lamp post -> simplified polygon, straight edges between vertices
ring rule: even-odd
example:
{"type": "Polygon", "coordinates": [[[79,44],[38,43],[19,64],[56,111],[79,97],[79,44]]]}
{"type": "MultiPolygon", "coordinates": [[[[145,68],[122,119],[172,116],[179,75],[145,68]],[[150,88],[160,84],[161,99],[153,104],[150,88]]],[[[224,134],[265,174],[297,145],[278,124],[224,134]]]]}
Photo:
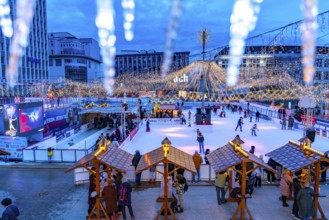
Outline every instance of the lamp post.
{"type": "Polygon", "coordinates": [[[202,93],[202,110],[204,110],[204,103],[205,99],[204,90],[205,84],[204,75],[205,69],[204,71],[205,51],[205,45],[209,42],[210,36],[210,31],[209,33],[208,29],[204,28],[204,29],[198,32],[198,39],[200,43],[202,46],[202,63],[203,69],[201,73],[200,82],[200,89],[202,93]]]}
{"type": "Polygon", "coordinates": [[[126,112],[126,97],[127,99],[126,94],[126,92],[124,92],[123,103],[124,103],[123,106],[123,111],[124,109],[123,116],[123,123],[122,128],[123,132],[122,134],[124,140],[126,137],[126,128],[125,130],[126,125],[125,127],[126,122],[125,118],[126,112]]]}

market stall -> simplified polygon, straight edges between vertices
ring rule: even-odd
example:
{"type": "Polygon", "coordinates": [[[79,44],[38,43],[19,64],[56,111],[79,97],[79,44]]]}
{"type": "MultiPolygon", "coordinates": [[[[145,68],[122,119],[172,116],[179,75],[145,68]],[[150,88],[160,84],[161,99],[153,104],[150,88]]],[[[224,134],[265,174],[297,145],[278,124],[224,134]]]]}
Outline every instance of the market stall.
{"type": "Polygon", "coordinates": [[[193,161],[192,156],[172,146],[170,141],[167,137],[161,142],[162,146],[148,153],[144,154],[139,163],[135,173],[136,174],[162,163],[164,164],[164,170],[163,172],[156,169],[156,173],[157,172],[163,175],[164,185],[164,189],[163,198],[160,199],[163,203],[155,219],[159,219],[161,213],[164,213],[164,219],[167,220],[170,213],[174,220],[176,219],[173,211],[170,207],[169,203],[173,200],[172,196],[169,193],[169,178],[171,174],[175,172],[180,168],[188,171],[192,173],[192,174],[196,174],[196,169],[193,161]],[[176,168],[169,172],[168,168],[169,164],[173,164],[176,168]]]}
{"type": "Polygon", "coordinates": [[[94,175],[96,187],[95,190],[97,194],[96,198],[96,202],[92,210],[86,220],[101,220],[103,219],[110,220],[110,219],[105,209],[101,200],[100,177],[103,172],[107,172],[109,177],[111,176],[111,168],[123,173],[126,173],[131,163],[133,156],[125,151],[120,149],[115,146],[110,147],[109,142],[105,144],[101,144],[99,148],[96,152],[88,154],[82,158],[70,168],[65,171],[66,173],[78,168],[84,168],[89,171],[90,175],[94,175]],[[106,169],[101,170],[101,165],[106,165],[106,169]],[[94,212],[96,212],[96,217],[94,217],[94,212]],[[94,169],[90,168],[93,167],[94,169]]]}
{"type": "MultiPolygon", "coordinates": [[[[263,161],[254,155],[242,149],[242,144],[245,142],[240,139],[239,134],[235,138],[226,145],[220,148],[219,148],[207,155],[209,162],[216,173],[216,174],[229,169],[232,171],[233,170],[240,175],[240,194],[235,198],[230,198],[230,194],[227,201],[232,202],[238,202],[238,206],[233,215],[231,219],[233,220],[240,219],[242,220],[245,219],[245,211],[247,211],[250,219],[253,219],[250,211],[247,205],[246,200],[251,198],[251,196],[247,194],[247,178],[248,174],[261,167],[272,172],[276,172],[263,161]],[[253,168],[249,169],[249,163],[256,164],[253,168]],[[240,217],[236,216],[240,213],[240,217]],[[239,169],[236,167],[240,167],[239,169]]],[[[231,192],[232,184],[232,173],[231,172],[230,184],[225,190],[231,192]]]]}
{"type": "Polygon", "coordinates": [[[322,209],[318,199],[319,195],[320,173],[328,169],[328,167],[321,169],[321,161],[329,162],[329,159],[325,157],[324,153],[318,151],[312,148],[311,147],[311,142],[306,136],[297,141],[299,142],[290,141],[283,146],[267,154],[266,155],[287,169],[294,173],[303,169],[307,169],[314,174],[314,190],[315,194],[314,198],[315,216],[311,219],[319,219],[323,220],[327,219],[322,209]],[[320,213],[321,217],[318,217],[318,213],[320,213]]]}

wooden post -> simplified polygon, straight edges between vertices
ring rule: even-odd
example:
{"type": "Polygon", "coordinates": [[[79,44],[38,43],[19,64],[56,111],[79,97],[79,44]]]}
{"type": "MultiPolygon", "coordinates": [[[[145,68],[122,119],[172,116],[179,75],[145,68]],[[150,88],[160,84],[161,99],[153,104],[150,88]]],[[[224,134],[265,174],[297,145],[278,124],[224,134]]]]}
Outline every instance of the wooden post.
{"type": "Polygon", "coordinates": [[[168,178],[169,174],[168,169],[168,162],[166,161],[164,161],[164,171],[163,175],[164,179],[164,194],[163,203],[161,208],[157,215],[156,220],[158,220],[163,210],[164,212],[164,219],[167,220],[168,220],[168,214],[170,213],[174,220],[176,220],[174,213],[170,207],[169,203],[169,199],[168,190],[169,192],[168,185],[168,178]]]}
{"type": "Polygon", "coordinates": [[[314,214],[315,214],[312,219],[314,220],[318,220],[321,219],[326,220],[325,214],[324,213],[322,209],[318,200],[319,194],[320,176],[321,172],[320,161],[316,161],[318,162],[314,163],[315,170],[314,171],[314,190],[315,194],[314,199],[314,214]],[[320,212],[321,216],[321,218],[318,218],[318,211],[320,212]]]}
{"type": "Polygon", "coordinates": [[[244,220],[248,218],[245,218],[245,211],[247,211],[250,220],[253,220],[253,218],[249,209],[246,203],[246,189],[247,171],[247,163],[244,159],[241,163],[242,168],[241,173],[240,185],[241,191],[241,196],[239,199],[239,203],[237,208],[234,213],[232,217],[232,220],[235,220],[237,219],[244,220]],[[236,217],[239,212],[240,212],[240,216],[241,217],[237,218],[236,217]]]}
{"type": "Polygon", "coordinates": [[[92,210],[87,219],[90,220],[95,219],[94,216],[93,218],[94,214],[95,209],[97,214],[96,219],[97,219],[101,219],[101,211],[102,211],[104,215],[106,220],[110,220],[109,216],[108,215],[100,200],[101,195],[100,188],[100,167],[101,163],[96,159],[93,159],[92,163],[95,168],[95,177],[96,181],[95,183],[96,187],[95,190],[97,194],[95,204],[92,210]]]}
{"type": "Polygon", "coordinates": [[[241,181],[240,185],[241,189],[241,199],[240,203],[241,207],[241,216],[240,214],[241,219],[244,219],[245,212],[244,211],[246,204],[246,200],[245,196],[246,192],[246,162],[244,161],[242,161],[242,166],[241,181]]]}

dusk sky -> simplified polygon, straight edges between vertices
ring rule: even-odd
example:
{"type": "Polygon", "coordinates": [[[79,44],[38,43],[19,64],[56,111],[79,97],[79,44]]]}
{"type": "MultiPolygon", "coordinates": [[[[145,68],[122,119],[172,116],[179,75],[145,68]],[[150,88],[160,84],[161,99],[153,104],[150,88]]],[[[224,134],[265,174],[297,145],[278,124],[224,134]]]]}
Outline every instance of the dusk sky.
{"type": "MultiPolygon", "coordinates": [[[[178,37],[176,41],[174,51],[191,51],[191,55],[197,53],[202,49],[197,38],[197,32],[204,28],[210,29],[211,34],[211,38],[205,49],[208,50],[222,46],[227,45],[229,41],[230,18],[235,0],[183,0],[183,11],[180,22],[180,27],[178,33],[178,37]]],[[[123,30],[123,18],[121,4],[120,0],[114,0],[116,13],[115,18],[117,40],[116,45],[118,54],[123,50],[148,50],[153,49],[157,51],[164,51],[167,25],[170,13],[171,4],[171,0],[136,0],[134,28],[135,37],[131,42],[127,42],[124,37],[123,30]]],[[[91,37],[98,40],[97,29],[95,25],[96,1],[88,0],[47,0],[48,26],[48,32],[69,32],[79,38],[86,37],[91,37]]],[[[300,0],[264,0],[262,4],[256,29],[248,35],[252,36],[284,26],[288,24],[302,19],[302,15],[300,9],[300,0]]],[[[324,18],[324,29],[318,33],[318,45],[323,45],[329,43],[329,17],[327,14],[324,18]]],[[[319,13],[329,10],[329,0],[318,0],[319,13]]],[[[292,32],[289,28],[285,33],[288,39],[292,32]]],[[[322,17],[319,22],[322,27],[322,17]]],[[[270,34],[267,38],[273,37],[270,34]]]]}

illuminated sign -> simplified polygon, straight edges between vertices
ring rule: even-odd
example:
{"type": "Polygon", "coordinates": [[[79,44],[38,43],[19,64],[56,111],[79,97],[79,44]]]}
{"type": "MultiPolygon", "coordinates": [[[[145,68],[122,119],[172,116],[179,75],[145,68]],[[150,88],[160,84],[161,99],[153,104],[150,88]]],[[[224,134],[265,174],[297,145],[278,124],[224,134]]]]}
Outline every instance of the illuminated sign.
{"type": "Polygon", "coordinates": [[[188,76],[185,74],[183,74],[183,75],[179,77],[177,75],[173,80],[173,82],[176,83],[188,83],[188,76]]]}

